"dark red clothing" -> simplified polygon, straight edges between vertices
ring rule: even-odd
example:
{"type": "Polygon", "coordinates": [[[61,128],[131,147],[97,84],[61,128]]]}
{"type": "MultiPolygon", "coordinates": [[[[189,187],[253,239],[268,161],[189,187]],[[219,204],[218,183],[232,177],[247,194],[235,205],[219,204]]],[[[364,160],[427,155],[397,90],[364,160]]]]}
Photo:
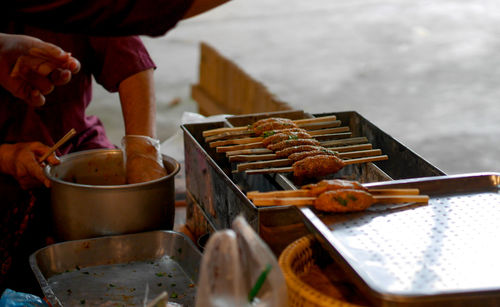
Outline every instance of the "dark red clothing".
{"type": "MultiPolygon", "coordinates": [[[[104,38],[79,35],[58,34],[43,30],[26,27],[20,33],[30,35],[59,46],[81,61],[81,71],[73,76],[71,81],[66,85],[57,87],[53,92],[46,96],[47,100],[44,106],[38,108],[30,107],[4,90],[0,90],[0,143],[9,143],[39,141],[49,146],[53,144],[72,128],[76,128],[77,134],[66,144],[60,148],[59,155],[81,150],[97,148],[110,148],[114,147],[107,138],[102,124],[96,116],[86,116],[85,111],[92,98],[92,76],[105,88],[111,92],[116,92],[121,81],[134,74],[155,67],[147,51],[138,37],[104,38]]],[[[120,113],[113,115],[123,117],[120,113]]]]}
{"type": "Polygon", "coordinates": [[[143,35],[158,36],[163,35],[177,24],[192,4],[193,0],[18,0],[6,1],[1,5],[0,14],[0,25],[3,20],[9,19],[22,23],[54,30],[92,35],[120,36],[125,35],[143,35]]]}

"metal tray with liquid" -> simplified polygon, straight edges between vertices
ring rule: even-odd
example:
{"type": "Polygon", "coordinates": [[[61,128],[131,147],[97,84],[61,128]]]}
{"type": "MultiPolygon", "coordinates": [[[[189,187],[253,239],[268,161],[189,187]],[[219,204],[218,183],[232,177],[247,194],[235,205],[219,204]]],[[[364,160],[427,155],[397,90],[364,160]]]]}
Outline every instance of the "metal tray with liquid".
{"type": "Polygon", "coordinates": [[[419,188],[421,193],[431,196],[428,204],[390,205],[374,205],[364,212],[348,214],[321,214],[306,207],[300,210],[308,227],[314,232],[324,247],[345,270],[356,285],[375,305],[390,306],[498,306],[500,302],[500,246],[497,241],[500,236],[500,173],[480,173],[399,180],[386,183],[374,183],[365,185],[369,187],[404,188],[419,188]]]}
{"type": "Polygon", "coordinates": [[[172,231],[152,231],[143,233],[102,237],[91,239],[70,241],[54,244],[38,250],[30,256],[30,265],[46,297],[53,306],[143,306],[147,292],[147,303],[166,290],[170,301],[186,306],[194,306],[199,265],[201,260],[201,254],[189,238],[183,234],[172,231]]]}

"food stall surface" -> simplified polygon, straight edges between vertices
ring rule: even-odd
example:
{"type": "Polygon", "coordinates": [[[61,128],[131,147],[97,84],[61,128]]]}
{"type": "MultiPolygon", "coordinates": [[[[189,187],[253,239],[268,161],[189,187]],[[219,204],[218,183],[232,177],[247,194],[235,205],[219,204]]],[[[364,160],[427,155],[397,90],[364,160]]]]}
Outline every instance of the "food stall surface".
{"type": "Polygon", "coordinates": [[[343,214],[323,214],[305,207],[301,209],[307,226],[319,239],[324,247],[363,293],[376,305],[405,306],[436,306],[440,305],[469,306],[496,306],[500,297],[500,284],[497,278],[500,268],[497,264],[498,246],[493,244],[498,236],[496,222],[499,218],[500,195],[499,191],[500,173],[480,173],[476,174],[431,177],[367,184],[368,188],[418,188],[420,192],[430,196],[429,204],[377,205],[359,213],[343,214]]]}

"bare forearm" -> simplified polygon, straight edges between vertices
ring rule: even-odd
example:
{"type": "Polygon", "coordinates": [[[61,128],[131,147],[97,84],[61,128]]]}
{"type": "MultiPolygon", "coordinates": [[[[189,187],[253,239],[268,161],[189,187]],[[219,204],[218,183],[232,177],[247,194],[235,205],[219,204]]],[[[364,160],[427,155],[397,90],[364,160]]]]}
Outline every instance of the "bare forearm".
{"type": "Polygon", "coordinates": [[[184,19],[192,17],[212,9],[225,3],[231,1],[229,0],[194,0],[192,4],[183,17],[184,19]]]}
{"type": "Polygon", "coordinates": [[[136,74],[126,79],[120,83],[119,90],[121,104],[124,121],[126,135],[144,135],[156,138],[156,102],[154,88],[153,69],[150,69],[136,74]]]}

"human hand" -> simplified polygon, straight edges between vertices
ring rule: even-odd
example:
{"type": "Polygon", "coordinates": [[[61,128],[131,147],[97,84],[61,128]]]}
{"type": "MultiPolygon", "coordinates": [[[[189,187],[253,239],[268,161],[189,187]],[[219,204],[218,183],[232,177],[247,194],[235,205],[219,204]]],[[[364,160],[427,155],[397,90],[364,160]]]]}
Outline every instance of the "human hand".
{"type": "MultiPolygon", "coordinates": [[[[49,151],[51,148],[39,142],[25,142],[27,143],[5,144],[0,145],[0,171],[14,177],[24,190],[42,186],[50,187],[50,180],[44,175],[43,170],[44,165],[39,162],[39,158],[49,151]]],[[[58,165],[60,162],[53,152],[46,160],[51,165],[58,165]]]]}
{"type": "Polygon", "coordinates": [[[160,151],[160,145],[158,140],[147,136],[133,135],[127,135],[122,140],[122,145],[124,149],[126,164],[127,181],[129,184],[136,183],[145,182],[160,178],[167,175],[167,172],[163,165],[163,160],[160,151]]]}
{"type": "Polygon", "coordinates": [[[22,35],[13,35],[0,33],[0,84],[13,95],[18,98],[22,99],[32,106],[42,106],[45,102],[45,95],[49,94],[55,87],[69,82],[73,74],[78,72],[80,68],[80,63],[68,53],[56,46],[33,37],[22,35]]]}

